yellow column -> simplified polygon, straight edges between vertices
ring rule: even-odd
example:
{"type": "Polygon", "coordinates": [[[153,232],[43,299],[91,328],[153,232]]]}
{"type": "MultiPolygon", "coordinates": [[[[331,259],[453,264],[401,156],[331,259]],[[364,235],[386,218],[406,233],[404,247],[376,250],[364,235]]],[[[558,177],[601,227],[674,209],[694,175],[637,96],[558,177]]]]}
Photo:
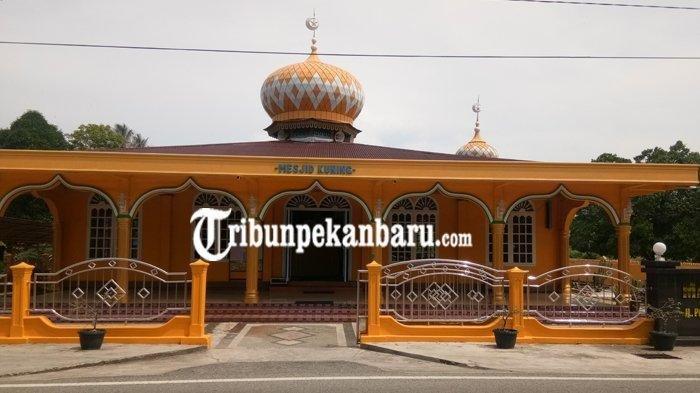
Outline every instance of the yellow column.
{"type": "MultiPolygon", "coordinates": [[[[121,213],[117,218],[117,238],[116,257],[118,258],[129,259],[131,252],[131,218],[129,215],[121,213]]],[[[117,284],[125,290],[126,294],[118,300],[121,304],[128,301],[129,293],[129,281],[128,262],[123,261],[119,263],[123,269],[117,270],[117,284]]]]}
{"type": "Polygon", "coordinates": [[[509,292],[508,307],[512,320],[512,329],[520,329],[523,327],[524,301],[524,281],[528,272],[515,267],[507,271],[507,277],[509,281],[509,292]]]}
{"type": "MultiPolygon", "coordinates": [[[[561,267],[568,267],[570,263],[569,257],[570,253],[570,235],[568,229],[562,231],[560,235],[560,255],[561,267]]],[[[562,279],[562,296],[564,304],[569,304],[570,299],[571,287],[571,282],[569,277],[562,279]]]]}
{"type": "MultiPolygon", "coordinates": [[[[629,249],[630,241],[631,225],[628,223],[620,223],[617,227],[617,239],[618,269],[629,274],[630,270],[630,254],[629,249]]],[[[629,296],[629,286],[621,283],[621,293],[625,296],[629,296]]]]}
{"type": "Polygon", "coordinates": [[[247,248],[246,259],[246,288],[244,300],[245,303],[252,304],[258,303],[259,299],[258,288],[258,248],[250,246],[247,248]]]}
{"type": "Polygon", "coordinates": [[[379,320],[380,310],[380,279],[381,265],[375,261],[374,261],[367,265],[368,274],[367,301],[367,335],[378,335],[380,330],[379,320]]]}
{"type": "Polygon", "coordinates": [[[24,319],[29,315],[30,293],[30,280],[34,266],[21,261],[21,263],[11,266],[13,281],[11,325],[10,328],[10,337],[15,337],[19,338],[24,337],[24,319]]]}
{"type": "Polygon", "coordinates": [[[189,332],[189,337],[203,337],[205,334],[205,316],[206,294],[207,271],[209,264],[201,259],[190,264],[192,274],[191,293],[191,307],[190,314],[191,318],[189,332]]]}
{"type": "MultiPolygon", "coordinates": [[[[494,269],[503,270],[504,266],[503,257],[503,238],[505,223],[499,221],[490,223],[492,236],[492,266],[494,269]]],[[[502,286],[496,286],[494,289],[494,303],[498,304],[502,304],[504,300],[504,292],[502,286]]]]}

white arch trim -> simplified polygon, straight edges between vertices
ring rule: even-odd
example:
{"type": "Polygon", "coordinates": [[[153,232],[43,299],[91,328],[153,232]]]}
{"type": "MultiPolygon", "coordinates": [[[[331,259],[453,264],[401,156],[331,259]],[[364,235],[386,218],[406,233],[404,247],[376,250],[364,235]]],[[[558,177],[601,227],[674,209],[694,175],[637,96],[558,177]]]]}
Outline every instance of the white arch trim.
{"type": "Polygon", "coordinates": [[[106,200],[112,210],[114,215],[116,216],[120,213],[116,205],[108,195],[102,191],[96,188],[88,186],[74,185],[65,180],[61,175],[56,175],[53,179],[46,183],[40,184],[27,185],[14,189],[6,194],[0,201],[0,213],[4,214],[5,209],[15,197],[25,192],[51,189],[59,185],[62,185],[67,188],[80,191],[91,192],[99,195],[106,200]]]}
{"type": "Polygon", "coordinates": [[[550,193],[524,196],[514,202],[508,209],[504,215],[503,220],[506,221],[513,210],[518,204],[526,200],[539,199],[547,199],[559,194],[561,194],[570,199],[580,201],[592,201],[598,204],[605,209],[615,225],[620,224],[620,220],[614,208],[605,200],[596,196],[575,194],[569,190],[562,184],[557,189],[550,193]]]}
{"type": "Polygon", "coordinates": [[[191,187],[200,192],[205,193],[213,193],[223,195],[233,200],[240,209],[243,217],[247,217],[247,211],[239,199],[233,195],[225,191],[216,189],[210,189],[202,187],[195,182],[192,178],[188,178],[183,184],[177,187],[167,188],[162,188],[154,189],[143,194],[136,200],[129,211],[129,215],[132,217],[136,214],[143,203],[150,198],[157,195],[176,193],[181,192],[191,187]]]}
{"type": "Polygon", "coordinates": [[[313,181],[315,182],[305,189],[301,190],[294,190],[286,191],[276,194],[267,200],[260,210],[259,218],[262,220],[269,209],[274,202],[281,198],[289,196],[308,193],[317,189],[329,195],[336,195],[351,199],[357,202],[364,210],[367,216],[368,220],[372,221],[372,216],[371,211],[364,201],[354,194],[346,192],[330,190],[326,188],[318,181],[313,181]]]}
{"type": "Polygon", "coordinates": [[[452,192],[444,188],[441,183],[437,182],[430,190],[423,192],[417,192],[404,194],[392,200],[390,204],[388,204],[383,213],[382,219],[386,220],[393,206],[402,199],[412,197],[428,196],[436,192],[439,192],[444,195],[452,198],[472,201],[481,207],[489,222],[493,222],[493,216],[487,204],[474,195],[452,192]]]}

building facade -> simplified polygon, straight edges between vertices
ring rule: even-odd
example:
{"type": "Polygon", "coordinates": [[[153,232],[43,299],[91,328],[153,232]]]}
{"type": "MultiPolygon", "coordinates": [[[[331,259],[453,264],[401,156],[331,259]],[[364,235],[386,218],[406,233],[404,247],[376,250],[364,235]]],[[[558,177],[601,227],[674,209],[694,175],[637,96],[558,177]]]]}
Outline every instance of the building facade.
{"type": "MultiPolygon", "coordinates": [[[[354,141],[362,136],[353,123],[362,110],[364,95],[360,82],[349,72],[321,61],[314,44],[307,60],[275,70],[262,84],[261,101],[272,122],[265,130],[272,141],[142,148],[119,151],[0,151],[0,216],[17,197],[29,193],[44,200],[53,215],[54,270],[88,259],[112,257],[138,259],[168,271],[187,271],[188,265],[199,257],[193,247],[191,213],[201,207],[232,209],[231,222],[252,217],[263,223],[319,223],[330,217],[334,223],[370,224],[376,217],[388,224],[433,224],[437,233],[471,233],[474,247],[444,248],[310,248],[302,255],[283,248],[262,248],[233,249],[223,261],[210,264],[209,282],[242,282],[246,289],[231,289],[233,298],[252,303],[260,301],[260,289],[269,285],[299,282],[344,283],[356,280],[357,271],[373,260],[381,264],[431,258],[466,260],[500,269],[516,266],[536,274],[569,264],[569,226],[578,209],[593,203],[603,208],[617,229],[619,269],[629,271],[629,249],[631,197],[698,185],[698,165],[680,165],[579,163],[548,163],[501,159],[481,135],[478,104],[473,108],[477,115],[474,137],[454,155],[361,144],[354,141]]],[[[222,247],[228,236],[226,225],[220,226],[214,248],[222,247]]]]}

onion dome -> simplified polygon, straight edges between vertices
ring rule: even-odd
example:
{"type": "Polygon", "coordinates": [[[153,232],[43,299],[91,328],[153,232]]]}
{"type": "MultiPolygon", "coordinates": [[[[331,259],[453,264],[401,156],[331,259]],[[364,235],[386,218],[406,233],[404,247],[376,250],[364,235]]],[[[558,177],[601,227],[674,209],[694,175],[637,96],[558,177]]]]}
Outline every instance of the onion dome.
{"type": "MultiPolygon", "coordinates": [[[[364,94],[360,82],[350,73],[338,67],[322,62],[317,54],[316,39],[312,39],[311,53],[305,61],[280,68],[269,75],[264,82],[261,89],[261,99],[264,109],[274,122],[265,129],[269,135],[281,140],[326,141],[351,142],[360,131],[353,127],[353,123],[361,111],[364,103],[364,94]]],[[[307,27],[311,30],[315,30],[319,24],[314,18],[308,18],[307,27]]]]}
{"type": "Polygon", "coordinates": [[[478,101],[472,106],[472,110],[477,114],[477,118],[474,130],[474,134],[471,140],[457,150],[456,154],[467,157],[482,158],[498,158],[498,151],[481,138],[479,124],[479,114],[481,110],[481,107],[478,101]]]}

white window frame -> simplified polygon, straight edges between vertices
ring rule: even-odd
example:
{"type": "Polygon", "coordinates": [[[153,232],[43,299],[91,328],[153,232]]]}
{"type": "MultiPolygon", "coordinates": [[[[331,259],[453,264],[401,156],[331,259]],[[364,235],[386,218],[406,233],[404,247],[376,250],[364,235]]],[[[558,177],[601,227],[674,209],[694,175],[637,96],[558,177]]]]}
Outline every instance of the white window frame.
{"type": "MultiPolygon", "coordinates": [[[[389,225],[393,226],[396,223],[404,225],[418,225],[418,214],[427,214],[434,217],[434,221],[433,226],[434,230],[434,234],[437,240],[439,232],[438,230],[439,224],[439,206],[436,200],[432,196],[426,195],[421,196],[403,198],[396,202],[390,211],[388,216],[389,220],[389,225]],[[435,209],[417,209],[416,206],[423,197],[430,200],[435,209]],[[408,214],[409,220],[400,222],[394,222],[393,217],[394,214],[408,214]],[[405,207],[406,201],[410,204],[410,207],[405,207]]],[[[419,255],[421,251],[419,246],[414,247],[408,247],[408,250],[395,250],[399,253],[409,253],[409,258],[402,260],[394,260],[394,247],[390,247],[389,257],[391,262],[401,262],[407,260],[424,259],[437,258],[439,249],[436,247],[431,247],[433,256],[427,255],[419,255]]]]}
{"type": "MultiPolygon", "coordinates": [[[[116,221],[112,207],[100,194],[93,193],[88,200],[87,209],[87,220],[86,253],[87,259],[106,258],[114,257],[114,250],[116,226],[116,221]],[[96,241],[101,240],[97,237],[93,238],[92,234],[93,229],[100,230],[100,228],[93,228],[93,212],[100,209],[105,209],[106,213],[103,219],[107,220],[108,219],[110,223],[109,227],[110,231],[108,251],[108,255],[97,256],[97,251],[100,250],[104,251],[105,247],[99,248],[91,246],[92,240],[96,241]],[[91,253],[95,249],[95,254],[91,253]]],[[[107,239],[104,235],[102,241],[107,239]]],[[[108,228],[106,225],[101,230],[108,228]]],[[[96,219],[100,219],[100,217],[96,217],[96,219]]]]}
{"type": "Polygon", "coordinates": [[[143,219],[140,208],[136,213],[131,219],[130,241],[130,258],[132,259],[141,260],[142,244],[142,227],[143,219]],[[134,238],[136,238],[136,249],[134,249],[134,238]],[[136,225],[134,225],[134,221],[136,221],[136,225]],[[134,232],[136,232],[136,236],[134,236],[134,232]]]}
{"type": "MultiPolygon", "coordinates": [[[[507,221],[504,226],[504,235],[506,238],[503,245],[504,258],[504,265],[513,266],[534,266],[536,263],[536,212],[534,204],[527,200],[520,203],[514,208],[509,216],[507,221]],[[523,225],[529,225],[531,229],[531,262],[514,262],[514,255],[515,257],[513,235],[514,237],[514,225],[521,225],[514,223],[516,217],[531,218],[531,222],[523,225]]],[[[486,251],[488,263],[492,264],[492,235],[490,225],[487,228],[487,234],[488,246],[486,251]]],[[[529,244],[524,243],[526,247],[529,244]]]]}
{"type": "MultiPolygon", "coordinates": [[[[222,249],[222,234],[224,230],[221,224],[227,227],[229,223],[240,223],[240,219],[243,217],[243,213],[237,203],[226,195],[212,192],[199,192],[194,198],[192,204],[192,210],[193,212],[201,208],[210,208],[223,210],[232,209],[231,213],[228,219],[218,222],[216,230],[217,234],[214,246],[214,252],[217,253],[222,249]],[[198,202],[202,196],[207,201],[203,203],[198,202]]],[[[195,261],[200,257],[192,245],[190,254],[195,261]]],[[[231,262],[231,256],[229,253],[223,260],[231,262]]],[[[223,239],[224,243],[224,249],[227,245],[228,239],[223,239]]]]}

